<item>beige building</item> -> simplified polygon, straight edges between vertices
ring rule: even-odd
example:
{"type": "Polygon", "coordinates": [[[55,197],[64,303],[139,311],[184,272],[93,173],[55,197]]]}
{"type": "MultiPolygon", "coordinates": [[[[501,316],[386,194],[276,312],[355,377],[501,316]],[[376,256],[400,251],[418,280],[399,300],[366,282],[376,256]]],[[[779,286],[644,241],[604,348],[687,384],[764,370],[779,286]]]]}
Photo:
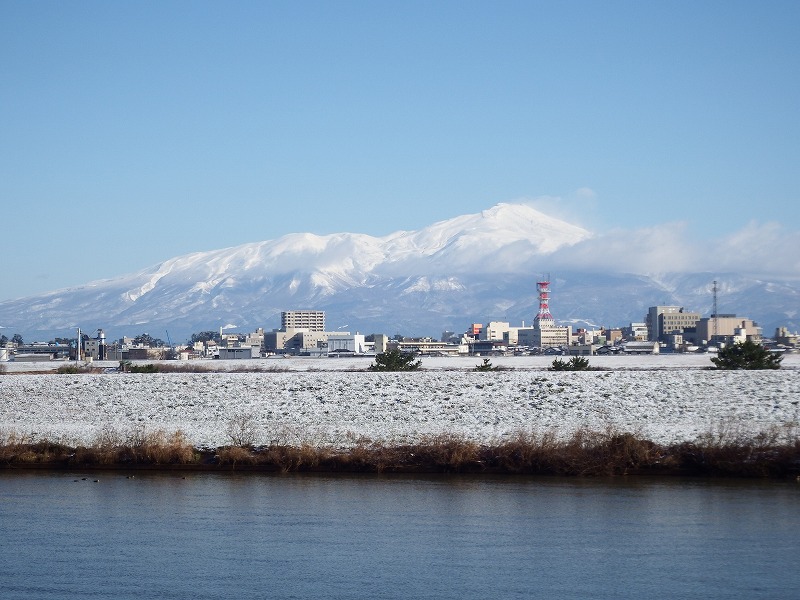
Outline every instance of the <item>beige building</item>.
{"type": "Polygon", "coordinates": [[[296,353],[313,350],[317,350],[326,346],[330,335],[349,335],[349,332],[337,332],[311,331],[307,329],[301,329],[292,328],[285,330],[280,330],[264,333],[264,347],[268,352],[285,351],[296,353]]]}
{"type": "Polygon", "coordinates": [[[648,341],[664,341],[666,334],[682,333],[688,329],[694,329],[700,319],[700,314],[686,311],[683,307],[677,306],[655,306],[649,308],[646,318],[646,325],[648,332],[648,341]]]}
{"type": "Polygon", "coordinates": [[[540,327],[526,328],[521,328],[517,330],[517,343],[521,346],[526,346],[534,348],[543,348],[567,346],[571,344],[572,338],[570,326],[562,327],[547,324],[540,327]]]}
{"type": "Polygon", "coordinates": [[[762,337],[762,329],[754,321],[731,314],[721,314],[719,315],[700,319],[696,328],[696,338],[695,343],[711,342],[716,341],[729,341],[736,336],[743,336],[747,339],[760,344],[762,337]]]}
{"type": "Polygon", "coordinates": [[[310,331],[314,331],[321,332],[325,331],[325,312],[314,310],[291,310],[281,312],[281,330],[298,329],[306,329],[310,331]]]}
{"type": "Polygon", "coordinates": [[[521,327],[513,327],[507,322],[499,322],[491,321],[484,327],[480,331],[477,338],[482,341],[499,341],[503,342],[507,345],[518,345],[518,332],[521,327]]]}
{"type": "Polygon", "coordinates": [[[481,328],[478,339],[485,341],[502,341],[505,333],[509,332],[510,324],[507,322],[502,322],[490,321],[485,327],[481,328]]]}

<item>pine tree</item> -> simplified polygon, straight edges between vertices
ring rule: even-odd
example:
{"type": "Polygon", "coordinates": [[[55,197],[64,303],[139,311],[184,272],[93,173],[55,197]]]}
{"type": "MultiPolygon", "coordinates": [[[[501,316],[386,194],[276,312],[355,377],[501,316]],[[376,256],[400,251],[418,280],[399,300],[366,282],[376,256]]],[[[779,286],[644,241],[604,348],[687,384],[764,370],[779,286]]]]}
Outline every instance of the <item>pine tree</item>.
{"type": "Polygon", "coordinates": [[[720,350],[717,357],[711,359],[718,369],[736,370],[741,369],[749,370],[766,369],[779,369],[783,356],[771,352],[763,346],[750,340],[746,340],[727,347],[720,350]]]}
{"type": "Polygon", "coordinates": [[[577,356],[573,356],[568,362],[557,358],[553,362],[550,370],[559,371],[579,371],[590,370],[589,360],[583,357],[577,356]]]}
{"type": "Polygon", "coordinates": [[[415,360],[416,354],[412,352],[404,352],[398,349],[395,349],[380,353],[376,356],[375,363],[369,366],[369,371],[412,371],[421,368],[421,361],[415,360]]]}

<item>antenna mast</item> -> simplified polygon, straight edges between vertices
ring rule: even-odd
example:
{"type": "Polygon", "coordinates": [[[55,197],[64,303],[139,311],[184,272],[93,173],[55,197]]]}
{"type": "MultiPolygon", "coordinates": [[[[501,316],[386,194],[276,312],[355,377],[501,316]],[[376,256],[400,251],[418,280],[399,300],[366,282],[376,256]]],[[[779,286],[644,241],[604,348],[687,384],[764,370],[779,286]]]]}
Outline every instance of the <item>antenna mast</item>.
{"type": "Polygon", "coordinates": [[[713,315],[712,313],[713,321],[713,332],[712,339],[716,338],[718,334],[718,298],[717,294],[718,290],[717,286],[717,282],[715,279],[713,282],[713,315]]]}

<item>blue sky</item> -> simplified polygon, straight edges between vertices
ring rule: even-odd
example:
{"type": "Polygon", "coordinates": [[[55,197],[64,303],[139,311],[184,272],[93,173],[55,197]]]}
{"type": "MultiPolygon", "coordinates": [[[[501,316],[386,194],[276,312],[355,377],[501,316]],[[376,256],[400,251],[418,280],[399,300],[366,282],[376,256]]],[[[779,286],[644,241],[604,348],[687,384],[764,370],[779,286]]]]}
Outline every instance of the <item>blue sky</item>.
{"type": "Polygon", "coordinates": [[[0,6],[0,226],[6,258],[0,265],[0,301],[132,272],[180,254],[227,247],[304,230],[320,234],[349,231],[380,235],[486,209],[499,202],[528,201],[593,231],[633,236],[666,227],[687,239],[761,237],[760,231],[797,240],[800,211],[800,3],[794,2],[282,2],[2,2],[0,6]]]}

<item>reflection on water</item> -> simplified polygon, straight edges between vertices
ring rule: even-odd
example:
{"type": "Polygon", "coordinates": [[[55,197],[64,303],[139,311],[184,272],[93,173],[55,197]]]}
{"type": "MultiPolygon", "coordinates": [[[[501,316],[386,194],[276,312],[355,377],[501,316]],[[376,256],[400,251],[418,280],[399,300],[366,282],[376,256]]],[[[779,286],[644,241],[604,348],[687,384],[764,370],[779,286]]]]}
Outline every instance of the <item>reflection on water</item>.
{"type": "Polygon", "coordinates": [[[780,482],[718,482],[657,480],[602,480],[280,476],[205,474],[140,474],[130,480],[123,474],[0,474],[0,598],[453,598],[775,598],[794,598],[800,583],[796,564],[800,526],[800,484],[780,482]]]}

